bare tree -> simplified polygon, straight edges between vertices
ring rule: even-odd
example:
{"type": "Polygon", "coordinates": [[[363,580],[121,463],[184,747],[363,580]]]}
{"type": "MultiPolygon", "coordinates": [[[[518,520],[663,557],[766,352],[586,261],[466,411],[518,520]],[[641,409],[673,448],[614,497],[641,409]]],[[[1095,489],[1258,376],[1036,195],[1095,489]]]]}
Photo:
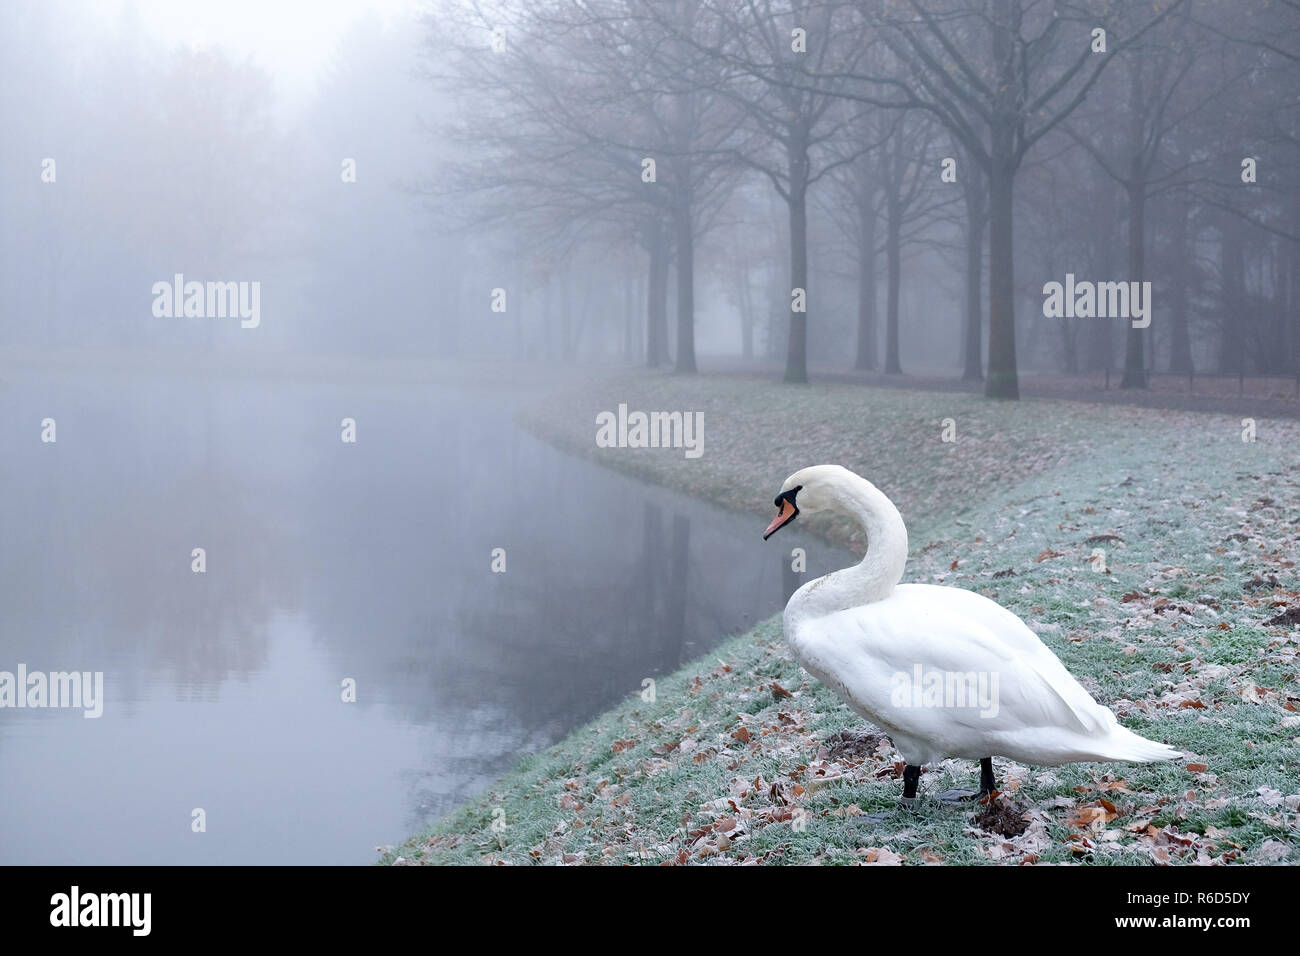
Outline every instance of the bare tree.
{"type": "MultiPolygon", "coordinates": [[[[440,18],[430,26],[430,76],[459,95],[466,107],[453,125],[437,132],[464,145],[467,159],[442,173],[434,193],[449,201],[444,208],[478,229],[496,225],[527,232],[554,247],[572,248],[581,239],[636,241],[648,252],[647,365],[667,361],[666,305],[670,262],[675,249],[678,269],[678,371],[694,372],[694,241],[715,215],[731,184],[722,147],[736,125],[722,111],[730,105],[703,82],[697,62],[687,67],[682,56],[663,52],[669,21],[634,16],[638,1],[598,3],[553,0],[522,10],[510,4],[473,4],[459,21],[461,38],[448,65],[447,20],[440,18]]],[[[673,7],[678,15],[690,15],[693,0],[673,7]]]]}
{"type": "Polygon", "coordinates": [[[718,24],[717,43],[696,35],[678,34],[684,42],[724,64],[724,77],[719,89],[741,108],[755,137],[732,153],[736,163],[760,173],[769,181],[787,207],[790,242],[790,322],[784,381],[807,383],[808,232],[807,201],[810,188],[828,172],[852,158],[837,155],[827,147],[846,121],[845,112],[830,80],[817,89],[799,81],[806,71],[837,74],[852,68],[864,46],[860,25],[848,22],[834,5],[808,0],[702,0],[710,15],[718,24]]]}
{"type": "Polygon", "coordinates": [[[1003,0],[908,0],[893,4],[857,0],[862,18],[893,54],[894,64],[869,71],[842,71],[808,76],[835,85],[836,93],[879,106],[926,110],[944,124],[983,168],[989,185],[990,219],[988,372],[985,393],[991,397],[1018,398],[1014,316],[1013,207],[1015,176],[1029,150],[1080,106],[1115,55],[1136,41],[1185,1],[1175,0],[1149,15],[1103,2],[1003,0]],[[858,82],[846,87],[846,77],[858,82]]]}
{"type": "MultiPolygon", "coordinates": [[[[1131,282],[1148,281],[1146,267],[1148,202],[1155,196],[1185,184],[1205,155],[1175,155],[1169,148],[1172,133],[1210,105],[1217,102],[1231,86],[1221,75],[1208,82],[1189,75],[1197,65],[1207,62],[1204,33],[1195,29],[1190,18],[1177,14],[1171,17],[1164,30],[1146,37],[1121,54],[1120,69],[1112,73],[1114,99],[1120,101],[1120,134],[1111,141],[1118,149],[1107,149],[1102,141],[1072,123],[1063,128],[1123,190],[1128,206],[1128,277],[1131,282]]],[[[1146,330],[1129,323],[1126,333],[1125,362],[1121,388],[1147,387],[1146,330]]],[[[1086,117],[1095,128],[1101,116],[1086,117]]]]}

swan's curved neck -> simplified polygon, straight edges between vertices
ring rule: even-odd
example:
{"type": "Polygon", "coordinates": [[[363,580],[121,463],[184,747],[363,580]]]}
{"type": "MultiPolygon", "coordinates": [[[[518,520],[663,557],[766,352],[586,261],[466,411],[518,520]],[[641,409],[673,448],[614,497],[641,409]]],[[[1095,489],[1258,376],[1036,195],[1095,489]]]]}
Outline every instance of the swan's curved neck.
{"type": "Polygon", "coordinates": [[[901,514],[887,496],[867,480],[849,473],[830,486],[833,507],[859,520],[867,535],[867,551],[860,563],[809,582],[798,590],[787,606],[787,617],[793,613],[800,618],[817,617],[888,597],[902,577],[908,554],[908,536],[901,514]]]}

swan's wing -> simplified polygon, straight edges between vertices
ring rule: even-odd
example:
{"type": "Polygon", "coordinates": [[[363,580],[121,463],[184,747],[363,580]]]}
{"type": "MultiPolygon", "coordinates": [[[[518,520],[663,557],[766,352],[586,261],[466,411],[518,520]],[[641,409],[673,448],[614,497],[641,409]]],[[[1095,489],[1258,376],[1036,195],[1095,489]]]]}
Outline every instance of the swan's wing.
{"type": "MultiPolygon", "coordinates": [[[[1091,733],[1114,722],[1113,715],[1099,707],[1040,642],[1041,653],[1026,653],[1021,634],[1011,641],[1004,639],[1005,626],[992,627],[968,613],[965,600],[936,600],[934,595],[900,594],[901,589],[889,598],[809,622],[799,632],[800,653],[809,669],[859,710],[898,729],[932,739],[950,738],[966,730],[980,735],[1038,727],[1051,727],[1091,733]],[[949,698],[937,707],[916,702],[900,704],[900,688],[915,687],[915,676],[927,681],[937,674],[941,680],[968,675],[994,691],[992,712],[982,704],[955,707],[949,698]],[[1057,667],[1045,666],[1044,653],[1057,667]]],[[[946,593],[957,589],[934,588],[946,593]]]]}
{"type": "Polygon", "coordinates": [[[1098,704],[1054,654],[1017,615],[981,594],[960,588],[918,584],[899,587],[895,591],[908,602],[928,606],[937,604],[969,620],[979,623],[1025,660],[1067,706],[1082,729],[1088,733],[1105,732],[1117,724],[1112,711],[1098,704]]]}

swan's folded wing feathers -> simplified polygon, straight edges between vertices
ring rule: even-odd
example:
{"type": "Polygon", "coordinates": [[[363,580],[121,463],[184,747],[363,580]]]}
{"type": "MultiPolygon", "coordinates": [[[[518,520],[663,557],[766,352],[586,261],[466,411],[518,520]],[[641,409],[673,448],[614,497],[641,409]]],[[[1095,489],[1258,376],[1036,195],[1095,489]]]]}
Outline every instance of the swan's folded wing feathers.
{"type": "MultiPolygon", "coordinates": [[[[828,682],[849,701],[877,714],[901,715],[897,709],[887,706],[893,675],[910,676],[918,664],[925,672],[998,674],[998,716],[990,719],[976,715],[974,709],[942,711],[942,722],[977,727],[986,732],[998,728],[1070,725],[1085,733],[1103,728],[1110,713],[1099,707],[1044,646],[1042,650],[1056,663],[1056,668],[1044,667],[1041,656],[1012,645],[986,625],[937,602],[896,601],[892,598],[861,608],[852,608],[821,620],[804,652],[819,677],[825,672],[839,679],[828,682]]],[[[908,720],[926,722],[941,715],[916,709],[903,714],[908,720]]]]}
{"type": "Polygon", "coordinates": [[[909,603],[918,602],[931,607],[936,603],[935,592],[939,593],[943,608],[959,615],[959,626],[976,620],[995,634],[999,640],[1011,648],[1040,675],[1067,706],[1077,722],[1088,733],[1105,732],[1118,724],[1112,712],[1098,704],[1055,655],[1019,617],[996,602],[976,592],[959,588],[912,584],[897,588],[895,594],[909,603]]]}

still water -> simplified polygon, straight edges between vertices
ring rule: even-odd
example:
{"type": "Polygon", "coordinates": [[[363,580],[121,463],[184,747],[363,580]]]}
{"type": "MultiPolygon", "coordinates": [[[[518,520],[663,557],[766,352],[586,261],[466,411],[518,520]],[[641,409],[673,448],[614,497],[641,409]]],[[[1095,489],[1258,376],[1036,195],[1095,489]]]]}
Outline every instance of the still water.
{"type": "Polygon", "coordinates": [[[482,789],[517,761],[721,641],[781,608],[791,584],[789,549],[804,546],[814,576],[852,559],[799,534],[764,545],[767,498],[747,517],[723,511],[557,452],[514,426],[516,406],[537,396],[527,388],[278,383],[224,379],[52,378],[31,373],[0,382],[0,670],[104,672],[103,716],[88,720],[80,710],[0,709],[0,863],[106,864],[363,863],[482,789]],[[356,420],[356,444],[341,442],[341,419],[356,420]],[[40,441],[45,418],[55,419],[57,442],[40,441]],[[495,548],[505,549],[506,573],[491,571],[495,548]],[[206,571],[192,571],[194,548],[205,549],[206,571]],[[207,832],[192,832],[194,809],[204,811],[207,832]],[[356,703],[341,700],[348,678],[356,681],[356,703]]]}

